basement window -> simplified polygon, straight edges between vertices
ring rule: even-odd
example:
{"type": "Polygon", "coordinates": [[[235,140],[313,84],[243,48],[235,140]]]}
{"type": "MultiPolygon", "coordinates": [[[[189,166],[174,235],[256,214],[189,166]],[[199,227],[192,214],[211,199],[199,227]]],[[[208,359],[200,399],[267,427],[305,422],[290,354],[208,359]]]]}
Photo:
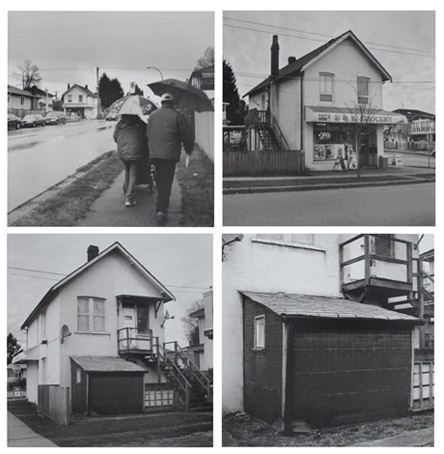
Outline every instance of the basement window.
{"type": "Polygon", "coordinates": [[[256,316],[254,319],[254,349],[260,350],[265,348],[265,315],[259,315],[261,316],[256,316]]]}

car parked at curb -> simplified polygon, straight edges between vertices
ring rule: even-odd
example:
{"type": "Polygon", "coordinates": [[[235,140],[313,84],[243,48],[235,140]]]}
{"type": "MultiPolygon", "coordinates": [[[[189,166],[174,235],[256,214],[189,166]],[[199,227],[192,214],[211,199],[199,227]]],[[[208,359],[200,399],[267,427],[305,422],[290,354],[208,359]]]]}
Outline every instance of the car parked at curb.
{"type": "Polygon", "coordinates": [[[46,114],[44,118],[46,126],[47,125],[52,125],[65,124],[67,120],[65,114],[62,112],[55,111],[51,111],[46,114]]]}
{"type": "Polygon", "coordinates": [[[21,125],[21,118],[13,114],[8,114],[8,130],[11,129],[20,129],[21,125]]]}
{"type": "Polygon", "coordinates": [[[45,126],[45,120],[43,116],[39,114],[29,114],[24,117],[21,121],[21,127],[28,127],[45,126]]]}
{"type": "Polygon", "coordinates": [[[112,111],[107,114],[105,118],[106,121],[117,121],[118,119],[118,113],[114,111],[112,111]]]}

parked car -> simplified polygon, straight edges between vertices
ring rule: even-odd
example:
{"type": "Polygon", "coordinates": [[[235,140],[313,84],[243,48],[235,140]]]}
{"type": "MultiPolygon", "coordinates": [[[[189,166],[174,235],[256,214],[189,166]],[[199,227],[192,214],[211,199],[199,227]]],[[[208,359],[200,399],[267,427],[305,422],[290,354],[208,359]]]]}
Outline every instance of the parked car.
{"type": "Polygon", "coordinates": [[[107,122],[108,121],[114,121],[118,120],[118,116],[117,112],[113,111],[107,114],[105,118],[107,122]]]}
{"type": "Polygon", "coordinates": [[[21,122],[21,126],[24,127],[35,127],[40,125],[41,126],[45,126],[45,120],[43,116],[39,114],[29,114],[24,117],[21,122]]]}
{"type": "Polygon", "coordinates": [[[52,125],[65,124],[66,122],[66,117],[64,113],[63,112],[51,111],[46,114],[44,118],[45,120],[45,124],[48,125],[52,125]]]}
{"type": "Polygon", "coordinates": [[[8,114],[8,130],[11,129],[20,129],[21,125],[21,119],[17,116],[13,114],[8,114]]]}

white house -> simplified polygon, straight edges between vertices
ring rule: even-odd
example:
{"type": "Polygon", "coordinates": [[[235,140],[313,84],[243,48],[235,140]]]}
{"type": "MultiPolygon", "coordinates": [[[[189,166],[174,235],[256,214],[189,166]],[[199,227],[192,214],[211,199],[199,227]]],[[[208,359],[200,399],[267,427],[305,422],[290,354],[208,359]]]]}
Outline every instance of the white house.
{"type": "Polygon", "coordinates": [[[321,425],[344,423],[355,418],[378,418],[393,411],[403,414],[413,402],[412,383],[414,348],[419,347],[420,320],[401,308],[417,290],[416,273],[419,254],[415,247],[419,235],[249,234],[245,235],[223,235],[223,297],[222,312],[223,366],[222,370],[223,410],[227,412],[244,411],[269,421],[287,417],[306,420],[321,425]],[[403,363],[399,365],[399,374],[386,381],[388,376],[377,372],[395,367],[391,342],[398,342],[402,352],[398,352],[403,363]],[[373,378],[373,383],[383,383],[380,393],[370,390],[368,372],[373,378]],[[336,366],[330,364],[329,356],[345,369],[331,376],[336,366]],[[363,348],[368,349],[367,370],[363,369],[362,357],[363,348]],[[385,403],[389,393],[396,402],[391,410],[385,403]],[[337,381],[348,385],[338,386],[338,396],[330,386],[337,381]],[[340,349],[341,342],[348,342],[349,350],[340,349]],[[378,350],[380,357],[371,355],[378,350]],[[385,363],[378,362],[383,356],[385,363]]]}
{"type": "Polygon", "coordinates": [[[213,368],[213,291],[210,290],[203,294],[203,307],[190,314],[190,317],[196,318],[198,321],[198,332],[199,340],[198,345],[193,347],[195,365],[202,371],[206,371],[213,368]]]}
{"type": "Polygon", "coordinates": [[[189,397],[180,393],[192,385],[192,375],[185,379],[182,390],[177,390],[164,373],[164,369],[175,369],[168,375],[180,380],[184,374],[176,371],[184,365],[179,364],[179,351],[173,359],[167,355],[164,343],[164,305],[175,298],[173,294],[161,283],[120,244],[116,242],[100,253],[96,245],[88,248],[88,261],[52,287],[27,318],[21,328],[27,332],[28,347],[19,361],[28,365],[28,399],[39,404],[39,411],[45,414],[45,396],[52,396],[56,400],[63,400],[66,395],[73,413],[124,413],[189,407],[189,397]]]}
{"type": "Polygon", "coordinates": [[[67,89],[61,97],[64,107],[65,115],[85,119],[93,119],[97,118],[98,96],[92,92],[88,87],[88,85],[83,86],[76,84],[72,85],[68,84],[67,89]]]}
{"type": "Polygon", "coordinates": [[[279,49],[278,36],[274,34],[271,49],[271,67],[270,76],[248,92],[250,139],[252,147],[262,149],[276,141],[274,148],[303,151],[305,155],[305,168],[316,170],[332,170],[336,159],[341,156],[348,165],[356,161],[356,149],[359,144],[360,166],[377,166],[384,149],[383,126],[388,124],[407,123],[402,115],[383,110],[382,88],[384,83],[392,81],[392,77],[352,31],[348,31],[301,57],[290,56],[286,65],[279,69],[279,49]],[[264,140],[264,133],[258,134],[253,133],[267,128],[269,133],[264,140]]]}
{"type": "Polygon", "coordinates": [[[31,110],[33,106],[33,103],[36,98],[34,95],[29,92],[15,87],[8,84],[8,109],[14,109],[14,111],[18,111],[17,110],[25,112],[31,110]]]}

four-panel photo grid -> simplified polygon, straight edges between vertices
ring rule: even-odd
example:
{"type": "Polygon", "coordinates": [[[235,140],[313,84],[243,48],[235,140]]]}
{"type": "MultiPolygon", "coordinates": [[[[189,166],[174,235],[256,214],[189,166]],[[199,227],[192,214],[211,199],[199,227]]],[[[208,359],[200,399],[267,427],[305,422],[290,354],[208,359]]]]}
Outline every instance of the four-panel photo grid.
{"type": "Polygon", "coordinates": [[[425,10],[298,9],[297,4],[274,10],[223,8],[199,3],[199,9],[147,10],[148,6],[126,11],[21,7],[10,4],[3,12],[8,84],[5,178],[6,223],[4,229],[7,338],[7,447],[298,447],[434,447],[435,369],[435,225],[436,136],[435,131],[436,7],[425,10]]]}

